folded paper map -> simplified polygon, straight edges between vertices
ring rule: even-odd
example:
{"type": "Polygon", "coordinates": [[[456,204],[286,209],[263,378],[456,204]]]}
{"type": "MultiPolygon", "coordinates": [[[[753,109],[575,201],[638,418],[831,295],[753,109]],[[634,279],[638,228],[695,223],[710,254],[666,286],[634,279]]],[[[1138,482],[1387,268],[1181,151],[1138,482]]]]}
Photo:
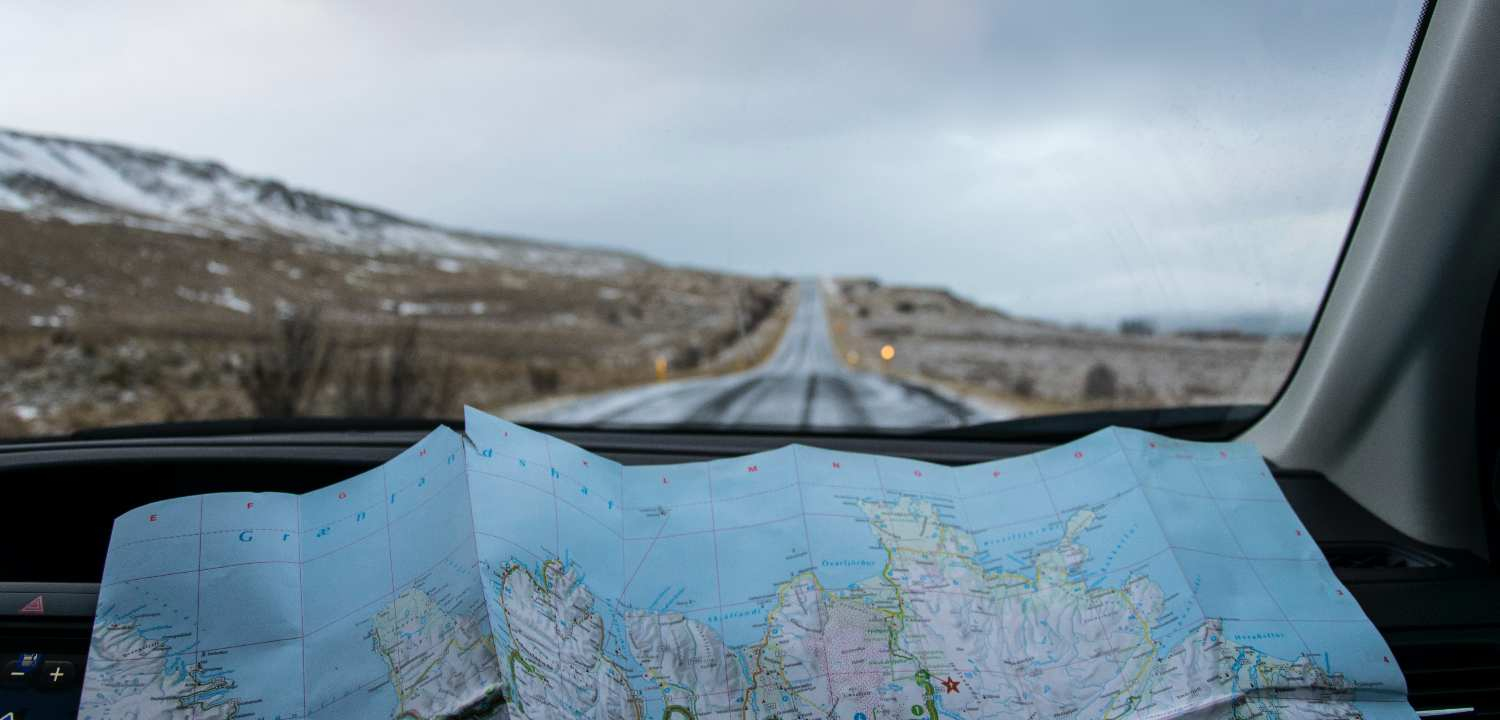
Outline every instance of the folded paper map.
{"type": "Polygon", "coordinates": [[[733,459],[662,466],[626,466],[469,408],[463,435],[442,427],[383,466],[304,496],[229,492],[161,501],[121,515],[113,530],[85,678],[82,718],[394,718],[479,717],[692,720],[760,718],[923,719],[1186,717],[1412,718],[1403,678],[1386,644],[1330,568],[1251,445],[1183,442],[1114,427],[1036,454],[959,467],[795,445],[733,459]]]}

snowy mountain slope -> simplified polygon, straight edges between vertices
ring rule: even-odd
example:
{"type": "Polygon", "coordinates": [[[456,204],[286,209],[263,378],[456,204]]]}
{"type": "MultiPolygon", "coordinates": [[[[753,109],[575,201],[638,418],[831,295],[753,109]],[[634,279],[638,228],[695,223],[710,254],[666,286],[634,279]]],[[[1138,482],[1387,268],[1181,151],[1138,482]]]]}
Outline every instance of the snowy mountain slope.
{"type": "Polygon", "coordinates": [[[577,248],[450,230],[287,186],[276,180],[243,176],[216,162],[192,160],[121,145],[51,137],[0,129],[0,209],[23,213],[32,217],[61,219],[74,224],[120,224],[194,235],[251,239],[270,236],[290,237],[372,254],[407,253],[482,261],[561,274],[600,276],[649,266],[646,260],[621,252],[577,248]]]}

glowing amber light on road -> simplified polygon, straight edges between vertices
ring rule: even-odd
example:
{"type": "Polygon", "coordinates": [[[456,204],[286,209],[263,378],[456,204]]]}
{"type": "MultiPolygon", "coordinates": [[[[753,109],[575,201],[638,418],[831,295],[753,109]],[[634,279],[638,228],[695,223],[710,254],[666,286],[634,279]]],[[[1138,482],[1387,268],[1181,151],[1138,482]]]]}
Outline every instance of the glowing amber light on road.
{"type": "Polygon", "coordinates": [[[655,360],[655,370],[658,381],[666,378],[668,371],[668,359],[659,355],[655,360]]]}
{"type": "Polygon", "coordinates": [[[895,350],[892,345],[887,344],[882,347],[880,351],[880,355],[882,359],[888,361],[894,358],[895,350]]]}

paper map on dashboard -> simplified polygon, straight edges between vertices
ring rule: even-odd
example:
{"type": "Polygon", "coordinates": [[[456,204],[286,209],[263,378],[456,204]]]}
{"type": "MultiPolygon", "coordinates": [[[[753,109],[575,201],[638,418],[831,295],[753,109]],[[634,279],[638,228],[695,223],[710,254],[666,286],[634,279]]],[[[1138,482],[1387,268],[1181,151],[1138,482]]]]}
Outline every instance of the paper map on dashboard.
{"type": "Polygon", "coordinates": [[[731,459],[663,466],[626,466],[469,408],[464,436],[442,427],[374,471],[308,494],[213,494],[157,502],[122,515],[114,526],[88,661],[82,718],[473,718],[964,720],[995,718],[1243,717],[1412,718],[1403,679],[1382,638],[1329,567],[1251,445],[1177,442],[1140,431],[1111,429],[1032,455],[961,467],[797,446],[731,459]]]}

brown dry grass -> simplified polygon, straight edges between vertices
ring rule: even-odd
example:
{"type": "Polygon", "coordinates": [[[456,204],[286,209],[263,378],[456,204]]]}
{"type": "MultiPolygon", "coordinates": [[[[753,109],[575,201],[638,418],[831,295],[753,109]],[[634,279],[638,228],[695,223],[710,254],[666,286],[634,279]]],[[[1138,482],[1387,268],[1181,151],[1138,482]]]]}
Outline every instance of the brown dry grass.
{"type": "Polygon", "coordinates": [[[858,367],[908,380],[939,385],[965,396],[984,399],[1026,416],[1085,410],[1216,404],[1264,403],[1273,397],[1295,360],[1301,338],[1281,337],[1123,334],[1074,328],[1016,318],[976,305],[938,289],[886,286],[866,280],[843,280],[829,301],[830,320],[836,345],[858,367]],[[879,349],[888,343],[896,349],[891,361],[880,360],[879,349]]]}
{"type": "Polygon", "coordinates": [[[279,240],[251,241],[193,237],[118,226],[78,226],[0,212],[0,423],[0,437],[57,433],[101,425],[243,417],[278,409],[321,415],[409,412],[446,418],[461,415],[461,402],[497,407],[553,394],[592,392],[652,381],[657,357],[672,358],[675,372],[722,372],[767,347],[761,336],[777,322],[786,282],[651,266],[607,277],[566,276],[471,262],[456,267],[418,256],[371,256],[279,240]],[[264,386],[245,383],[284,329],[277,319],[298,308],[320,307],[319,333],[338,349],[322,376],[301,391],[294,407],[256,407],[264,386]]]}

